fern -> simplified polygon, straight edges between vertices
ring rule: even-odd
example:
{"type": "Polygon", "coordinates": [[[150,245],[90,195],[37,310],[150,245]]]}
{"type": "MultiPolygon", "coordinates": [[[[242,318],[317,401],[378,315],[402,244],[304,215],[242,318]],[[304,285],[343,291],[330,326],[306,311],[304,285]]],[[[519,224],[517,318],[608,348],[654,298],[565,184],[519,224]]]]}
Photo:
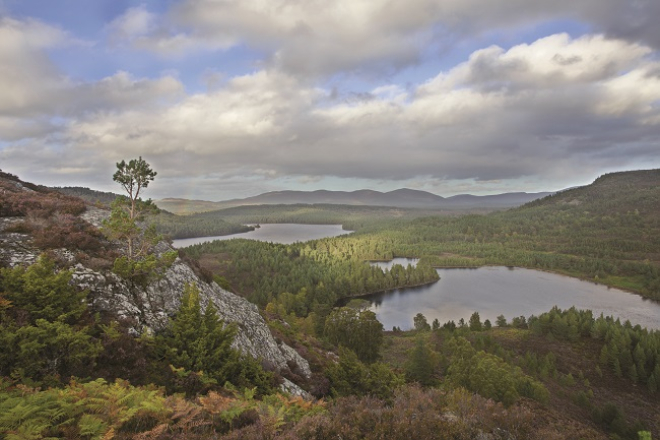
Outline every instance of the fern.
{"type": "Polygon", "coordinates": [[[100,439],[105,437],[109,430],[107,423],[100,418],[94,415],[84,414],[81,418],[78,424],[80,431],[80,435],[89,435],[93,439],[100,439]]]}
{"type": "Polygon", "coordinates": [[[41,422],[35,421],[31,421],[21,425],[15,430],[7,432],[6,437],[7,440],[41,440],[48,439],[48,437],[45,437],[41,434],[48,428],[48,424],[41,422]]]}
{"type": "Polygon", "coordinates": [[[101,379],[83,384],[73,381],[63,389],[52,389],[40,391],[23,386],[9,387],[6,381],[0,382],[0,438],[17,439],[46,438],[50,435],[61,437],[75,437],[84,436],[95,439],[112,438],[115,431],[127,429],[139,429],[145,419],[150,420],[148,427],[153,426],[153,419],[158,423],[171,423],[170,416],[173,411],[167,404],[161,391],[153,388],[137,388],[120,379],[111,385],[101,379]]]}

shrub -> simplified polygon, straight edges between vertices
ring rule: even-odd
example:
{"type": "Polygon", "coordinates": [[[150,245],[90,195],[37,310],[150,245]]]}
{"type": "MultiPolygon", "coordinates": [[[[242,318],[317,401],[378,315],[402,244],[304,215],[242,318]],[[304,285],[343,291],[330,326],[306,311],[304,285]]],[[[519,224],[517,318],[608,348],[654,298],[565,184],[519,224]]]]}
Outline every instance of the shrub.
{"type": "Polygon", "coordinates": [[[340,347],[339,352],[339,362],[328,367],[325,372],[331,384],[332,393],[336,396],[341,396],[356,395],[361,396],[370,395],[385,399],[390,399],[395,389],[404,383],[403,377],[391,371],[387,365],[379,363],[375,363],[368,365],[362,364],[354,352],[344,347],[340,347]]]}
{"type": "Polygon", "coordinates": [[[221,386],[228,382],[240,387],[249,387],[256,386],[260,394],[271,394],[274,390],[273,375],[263,370],[258,362],[252,358],[243,355],[231,346],[236,331],[234,325],[227,325],[219,319],[213,302],[209,302],[204,312],[200,303],[199,291],[196,285],[187,285],[183,294],[179,311],[164,333],[156,337],[155,351],[166,365],[171,365],[179,381],[174,387],[176,391],[184,391],[191,396],[213,386],[221,386]]]}
{"type": "Polygon", "coordinates": [[[21,267],[0,269],[0,291],[4,291],[3,297],[6,302],[0,321],[0,374],[11,375],[26,382],[42,382],[56,386],[61,379],[65,379],[73,375],[86,376],[101,348],[97,340],[92,337],[91,328],[84,325],[87,292],[78,290],[69,283],[72,275],[70,271],[55,271],[54,261],[46,257],[41,257],[36,263],[26,268],[21,267]]]}
{"type": "Polygon", "coordinates": [[[81,219],[70,214],[65,214],[55,213],[49,221],[47,225],[40,227],[36,227],[31,221],[35,244],[41,248],[50,249],[65,248],[73,250],[78,250],[94,252],[101,251],[104,247],[102,234],[97,229],[81,219]]]}
{"type": "Polygon", "coordinates": [[[69,271],[56,271],[54,261],[46,256],[41,256],[36,263],[26,268],[20,267],[0,269],[0,288],[4,293],[4,297],[12,303],[14,311],[21,310],[27,312],[30,324],[34,324],[38,319],[76,323],[87,308],[85,300],[87,295],[87,291],[80,291],[70,283],[73,273],[69,271]]]}
{"type": "Polygon", "coordinates": [[[36,217],[47,218],[57,212],[77,216],[84,212],[86,208],[84,203],[81,199],[64,195],[56,192],[34,192],[21,191],[3,194],[0,205],[0,215],[5,216],[23,216],[32,215],[36,217]]]}

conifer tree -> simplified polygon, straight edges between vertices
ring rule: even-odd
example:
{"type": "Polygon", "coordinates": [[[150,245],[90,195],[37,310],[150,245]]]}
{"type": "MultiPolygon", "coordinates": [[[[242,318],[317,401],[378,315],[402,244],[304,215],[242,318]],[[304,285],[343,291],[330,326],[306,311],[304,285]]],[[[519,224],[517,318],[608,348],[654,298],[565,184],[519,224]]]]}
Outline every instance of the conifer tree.
{"type": "MultiPolygon", "coordinates": [[[[234,325],[226,325],[217,315],[217,310],[211,300],[203,312],[197,286],[193,284],[185,287],[179,310],[166,332],[158,337],[156,341],[163,360],[173,368],[179,376],[190,379],[194,376],[202,380],[201,386],[222,386],[227,382],[242,387],[250,387],[257,386],[261,395],[273,392],[273,375],[262,370],[257,361],[247,356],[243,356],[231,346],[236,331],[234,325]]],[[[200,391],[200,389],[185,390],[190,394],[200,391]]]]}
{"type": "Polygon", "coordinates": [[[72,276],[71,271],[56,271],[54,261],[42,256],[36,263],[26,268],[21,267],[0,269],[0,288],[6,301],[0,318],[0,375],[11,375],[20,380],[24,379],[32,383],[55,385],[73,375],[85,376],[101,349],[99,342],[91,334],[91,328],[79,322],[88,307],[85,300],[87,292],[79,290],[69,283],[72,276]]]}
{"type": "Polygon", "coordinates": [[[368,310],[360,311],[346,307],[342,307],[334,310],[326,319],[324,333],[330,342],[337,345],[341,345],[352,350],[362,362],[372,363],[378,359],[380,350],[383,340],[383,326],[377,319],[375,313],[368,310]]]}
{"type": "Polygon", "coordinates": [[[0,269],[0,290],[5,298],[10,301],[14,310],[22,310],[28,313],[30,323],[34,323],[39,319],[44,319],[48,321],[76,322],[81,315],[86,309],[86,301],[87,291],[79,290],[69,283],[72,276],[72,271],[57,271],[53,260],[43,255],[33,264],[26,268],[19,266],[12,268],[0,269]]]}
{"type": "Polygon", "coordinates": [[[405,366],[406,379],[412,382],[416,382],[424,386],[430,386],[434,385],[436,381],[433,375],[437,363],[435,354],[428,346],[422,337],[417,337],[414,348],[409,352],[409,359],[405,366]]]}
{"type": "Polygon", "coordinates": [[[482,324],[480,320],[480,316],[478,312],[474,312],[471,316],[469,320],[469,327],[471,331],[481,331],[482,329],[482,324]]]}
{"type": "Polygon", "coordinates": [[[130,219],[134,221],[137,217],[136,205],[142,190],[147,188],[150,182],[154,181],[157,172],[153,171],[148,163],[140,157],[137,159],[132,159],[127,163],[123,160],[117,164],[117,170],[113,176],[113,180],[121,185],[128,195],[130,203],[130,219]]]}
{"type": "Polygon", "coordinates": [[[217,379],[221,380],[220,384],[224,384],[225,372],[231,364],[238,361],[238,353],[230,347],[235,334],[234,327],[226,325],[217,317],[217,313],[211,301],[203,314],[200,302],[199,291],[196,284],[186,286],[181,299],[181,304],[177,314],[172,321],[168,333],[160,339],[167,349],[165,356],[173,366],[194,372],[201,371],[211,374],[217,379]]]}
{"type": "Polygon", "coordinates": [[[634,364],[629,368],[628,373],[628,375],[629,379],[635,383],[637,383],[639,378],[638,379],[638,374],[636,366],[634,364]]]}
{"type": "Polygon", "coordinates": [[[413,318],[413,321],[415,330],[422,331],[427,331],[431,329],[430,325],[429,325],[426,317],[421,313],[417,313],[413,318]]]}
{"type": "Polygon", "coordinates": [[[657,380],[655,374],[651,374],[648,379],[647,382],[647,386],[648,390],[652,393],[656,393],[658,390],[658,385],[657,380]]]}
{"type": "Polygon", "coordinates": [[[104,221],[104,229],[109,238],[125,241],[127,246],[127,253],[126,258],[130,262],[147,255],[158,238],[154,226],[143,230],[138,224],[147,211],[156,211],[157,209],[150,200],[143,202],[140,198],[141,192],[154,180],[157,173],[153,171],[148,163],[140,157],[127,162],[123,161],[116,164],[118,169],[113,176],[113,180],[120,184],[127,194],[126,198],[117,198],[113,204],[110,218],[104,221]]]}

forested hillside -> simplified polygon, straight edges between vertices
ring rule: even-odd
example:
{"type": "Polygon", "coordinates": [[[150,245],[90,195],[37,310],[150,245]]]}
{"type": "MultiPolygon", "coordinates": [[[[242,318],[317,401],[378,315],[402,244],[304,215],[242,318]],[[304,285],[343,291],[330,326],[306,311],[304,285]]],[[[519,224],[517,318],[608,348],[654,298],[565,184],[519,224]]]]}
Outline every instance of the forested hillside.
{"type": "Polygon", "coordinates": [[[487,264],[517,266],[555,271],[634,291],[649,298],[660,299],[660,170],[619,173],[603,176],[591,185],[562,192],[514,209],[482,215],[467,215],[454,217],[433,216],[366,223],[353,235],[323,240],[311,245],[330,255],[370,260],[391,258],[395,256],[422,257],[430,264],[437,267],[478,266],[487,264]]]}
{"type": "Polygon", "coordinates": [[[164,199],[156,201],[159,207],[180,214],[199,213],[207,211],[216,211],[236,207],[270,205],[294,205],[298,204],[317,205],[366,206],[446,210],[487,209],[501,209],[517,206],[544,196],[551,193],[526,193],[522,192],[480,196],[465,194],[458,195],[445,198],[425,191],[404,188],[393,191],[385,192],[370,190],[359,190],[350,192],[321,190],[311,191],[274,191],[243,199],[236,199],[219,202],[212,202],[197,200],[175,199],[164,199]]]}
{"type": "Polygon", "coordinates": [[[431,283],[438,280],[437,272],[428,264],[419,264],[415,267],[395,265],[391,271],[384,271],[358,259],[332,255],[322,250],[326,240],[287,245],[246,240],[229,240],[198,244],[185,249],[186,254],[197,259],[204,268],[218,276],[217,281],[247,297],[253,302],[263,307],[270,303],[283,309],[287,314],[291,313],[299,317],[306,317],[312,313],[316,325],[321,329],[329,312],[339,299],[397,288],[431,283]]]}
{"type": "Polygon", "coordinates": [[[123,196],[113,193],[93,190],[85,187],[54,187],[52,189],[63,194],[80,198],[90,204],[110,206],[115,199],[123,196]]]}
{"type": "Polygon", "coordinates": [[[394,219],[411,219],[421,217],[440,215],[458,215],[463,212],[454,212],[431,209],[398,208],[384,207],[335,205],[315,205],[298,204],[294,205],[266,205],[237,207],[183,216],[194,221],[206,222],[221,221],[227,221],[235,223],[257,224],[264,223],[291,223],[314,224],[342,224],[345,230],[357,230],[375,226],[394,219]]]}

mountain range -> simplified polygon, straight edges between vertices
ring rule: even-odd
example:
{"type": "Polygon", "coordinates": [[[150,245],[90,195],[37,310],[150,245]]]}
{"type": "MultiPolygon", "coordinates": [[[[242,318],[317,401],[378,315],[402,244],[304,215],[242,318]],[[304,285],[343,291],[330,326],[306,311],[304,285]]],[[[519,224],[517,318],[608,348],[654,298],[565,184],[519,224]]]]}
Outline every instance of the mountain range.
{"type": "Polygon", "coordinates": [[[177,198],[167,198],[155,201],[160,208],[176,213],[202,212],[249,205],[310,204],[332,204],[366,206],[383,206],[405,208],[445,209],[464,209],[477,208],[500,209],[514,207],[553,194],[549,192],[530,193],[518,192],[481,196],[466,194],[444,197],[424,191],[404,188],[388,192],[382,192],[371,190],[359,190],[350,192],[321,190],[313,191],[274,191],[247,198],[216,202],[200,200],[193,200],[177,198]]]}

